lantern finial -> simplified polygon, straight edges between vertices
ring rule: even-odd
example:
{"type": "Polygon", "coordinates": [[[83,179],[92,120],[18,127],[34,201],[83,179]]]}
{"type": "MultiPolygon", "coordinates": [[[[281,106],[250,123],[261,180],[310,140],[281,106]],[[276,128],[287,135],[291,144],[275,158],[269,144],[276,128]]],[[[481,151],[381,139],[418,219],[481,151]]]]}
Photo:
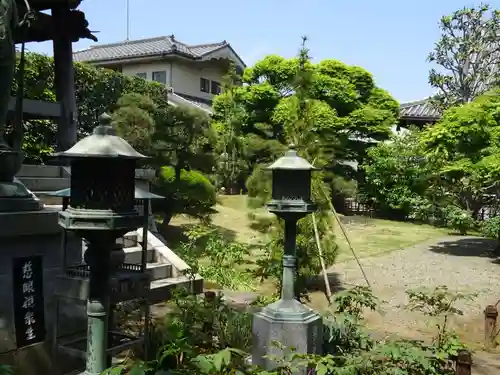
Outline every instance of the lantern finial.
{"type": "Polygon", "coordinates": [[[95,128],[94,129],[93,134],[98,135],[116,135],[116,131],[113,126],[112,123],[112,118],[109,114],[105,112],[99,118],[99,125],[95,128]]]}

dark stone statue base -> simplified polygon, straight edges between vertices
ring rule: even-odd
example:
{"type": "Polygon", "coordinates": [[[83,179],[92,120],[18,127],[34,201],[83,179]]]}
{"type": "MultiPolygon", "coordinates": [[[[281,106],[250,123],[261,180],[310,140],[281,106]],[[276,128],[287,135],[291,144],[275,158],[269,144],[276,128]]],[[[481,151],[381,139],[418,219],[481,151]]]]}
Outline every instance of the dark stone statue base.
{"type": "Polygon", "coordinates": [[[0,212],[15,212],[38,211],[42,209],[43,205],[35,195],[28,191],[26,188],[16,177],[13,182],[0,182],[0,212]]]}
{"type": "MultiPolygon", "coordinates": [[[[254,365],[258,365],[268,370],[272,370],[276,365],[275,361],[264,356],[282,357],[287,354],[280,348],[275,346],[272,342],[278,342],[286,348],[294,347],[297,353],[308,353],[321,354],[323,342],[323,324],[320,315],[305,305],[296,300],[288,301],[280,300],[265,307],[261,311],[254,314],[253,327],[253,339],[252,362],[254,365]]],[[[303,369],[296,373],[307,374],[307,369],[303,369]]]]}
{"type": "Polygon", "coordinates": [[[20,170],[24,156],[22,152],[9,149],[0,149],[0,212],[16,212],[37,211],[41,210],[43,206],[36,196],[25,187],[21,181],[14,177],[16,173],[20,170]]]}

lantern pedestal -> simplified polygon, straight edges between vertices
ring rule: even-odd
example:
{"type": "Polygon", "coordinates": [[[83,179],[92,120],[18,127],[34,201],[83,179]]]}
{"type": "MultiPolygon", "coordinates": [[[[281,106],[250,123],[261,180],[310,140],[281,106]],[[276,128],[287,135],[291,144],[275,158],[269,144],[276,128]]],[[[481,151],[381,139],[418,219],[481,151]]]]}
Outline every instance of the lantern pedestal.
{"type": "Polygon", "coordinates": [[[108,322],[110,314],[110,280],[114,271],[124,258],[119,259],[116,263],[111,255],[117,251],[116,239],[132,229],[140,226],[142,219],[135,211],[120,214],[109,210],[84,210],[71,208],[59,213],[59,225],[68,230],[72,230],[89,242],[83,258],[89,267],[89,286],[87,302],[87,352],[86,371],[81,375],[100,375],[108,366],[108,322]]]}
{"type": "MultiPolygon", "coordinates": [[[[322,319],[319,314],[296,300],[287,301],[280,300],[265,307],[259,312],[255,313],[253,321],[253,339],[252,364],[261,366],[267,370],[271,370],[276,367],[276,363],[265,356],[281,357],[285,354],[282,349],[273,345],[273,342],[278,342],[285,347],[286,351],[290,347],[294,347],[297,353],[321,353],[323,341],[322,319]]],[[[299,372],[306,374],[307,369],[304,369],[299,372]]]]}
{"type": "Polygon", "coordinates": [[[87,345],[87,354],[93,357],[93,361],[87,361],[85,375],[100,375],[102,371],[108,367],[107,355],[108,341],[108,320],[110,301],[109,285],[110,283],[110,257],[114,242],[113,238],[103,236],[101,241],[94,239],[89,244],[85,253],[85,261],[90,266],[89,293],[87,301],[87,322],[88,326],[87,345]]]}
{"type": "MultiPolygon", "coordinates": [[[[270,211],[285,220],[285,241],[283,261],[283,271],[281,299],[265,307],[260,311],[254,314],[253,323],[253,340],[252,363],[268,370],[275,368],[277,364],[269,356],[282,358],[291,347],[295,348],[295,353],[308,354],[321,354],[323,342],[323,325],[321,316],[316,312],[300,302],[295,297],[296,255],[296,235],[297,221],[309,213],[305,211],[276,211],[275,205],[269,205],[270,211]],[[272,342],[277,342],[283,347],[276,347],[272,342]]],[[[296,374],[307,374],[308,368],[298,370],[296,374]]],[[[309,209],[314,209],[314,205],[310,204],[309,209]]]]}

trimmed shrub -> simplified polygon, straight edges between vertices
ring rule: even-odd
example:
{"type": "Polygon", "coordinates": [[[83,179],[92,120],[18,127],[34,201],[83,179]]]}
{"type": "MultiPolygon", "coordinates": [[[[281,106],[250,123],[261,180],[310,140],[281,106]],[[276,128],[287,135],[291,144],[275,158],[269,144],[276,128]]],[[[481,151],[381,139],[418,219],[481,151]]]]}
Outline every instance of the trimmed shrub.
{"type": "Polygon", "coordinates": [[[164,200],[153,203],[153,210],[164,215],[164,224],[167,224],[174,215],[179,214],[185,214],[199,218],[205,218],[212,212],[212,208],[216,203],[216,189],[209,179],[199,171],[182,169],[178,177],[174,168],[169,166],[161,167],[157,178],[153,185],[153,191],[157,194],[164,196],[164,200]]]}

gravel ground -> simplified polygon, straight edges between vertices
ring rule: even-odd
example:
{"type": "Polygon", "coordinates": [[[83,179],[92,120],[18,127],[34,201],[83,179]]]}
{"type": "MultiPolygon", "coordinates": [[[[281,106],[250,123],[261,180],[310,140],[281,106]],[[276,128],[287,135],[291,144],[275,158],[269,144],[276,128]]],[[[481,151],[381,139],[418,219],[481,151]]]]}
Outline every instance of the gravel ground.
{"type": "MultiPolygon", "coordinates": [[[[361,262],[375,295],[381,300],[387,302],[382,305],[383,314],[375,313],[367,315],[369,326],[383,332],[400,334],[416,338],[420,335],[427,336],[431,329],[429,322],[423,319],[421,314],[409,312],[402,307],[407,303],[406,290],[422,287],[433,287],[445,284],[449,289],[466,293],[477,293],[477,297],[472,301],[458,303],[457,307],[463,309],[464,315],[453,322],[458,331],[469,336],[468,339],[479,340],[482,334],[483,319],[482,312],[486,305],[496,303],[500,298],[500,264],[496,264],[496,258],[490,255],[496,242],[484,239],[472,237],[453,236],[431,241],[406,249],[371,258],[363,258],[361,262]]],[[[330,271],[336,274],[344,287],[351,285],[367,285],[356,262],[352,260],[334,265],[330,271]]]]}
{"type": "MultiPolygon", "coordinates": [[[[484,323],[483,310],[489,304],[495,304],[500,298],[500,262],[491,254],[497,242],[476,237],[451,236],[436,240],[432,240],[406,249],[368,258],[362,258],[361,262],[375,295],[382,301],[382,312],[366,313],[367,325],[376,338],[392,335],[417,339],[429,339],[435,332],[433,322],[423,318],[422,314],[410,312],[403,307],[407,302],[406,290],[422,287],[433,287],[445,285],[452,291],[477,294],[475,300],[457,303],[456,307],[463,310],[464,315],[451,321],[452,326],[474,349],[480,349],[484,335],[483,327],[484,323]]],[[[329,271],[333,279],[337,278],[341,288],[348,288],[355,285],[367,285],[355,260],[335,264],[329,271]]],[[[472,375],[500,375],[500,354],[475,351],[472,375]]],[[[226,296],[235,303],[244,304],[255,298],[255,293],[226,292],[226,296]]],[[[320,299],[325,300],[321,294],[320,299]]]]}

